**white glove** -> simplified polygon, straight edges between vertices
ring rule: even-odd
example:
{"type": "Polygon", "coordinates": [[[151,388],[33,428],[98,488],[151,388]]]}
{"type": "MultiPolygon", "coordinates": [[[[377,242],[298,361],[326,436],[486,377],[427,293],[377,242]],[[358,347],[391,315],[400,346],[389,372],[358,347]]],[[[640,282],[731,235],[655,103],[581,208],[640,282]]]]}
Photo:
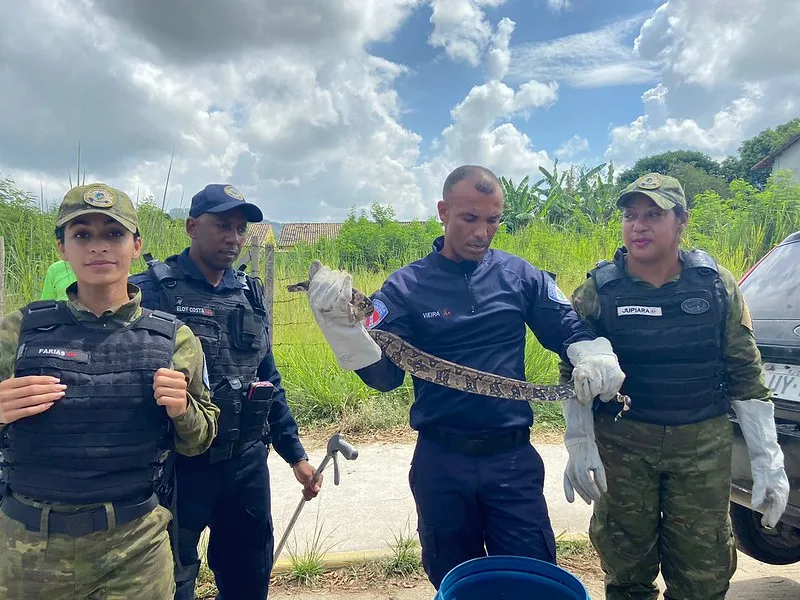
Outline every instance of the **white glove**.
{"type": "Polygon", "coordinates": [[[591,504],[591,500],[598,501],[607,490],[606,474],[596,444],[592,406],[571,399],[562,401],[562,408],[566,423],[566,429],[564,440],[569,456],[563,479],[564,490],[566,498],[571,504],[574,500],[575,490],[587,504],[591,504]]]}
{"type": "Polygon", "coordinates": [[[784,467],[784,455],[778,443],[774,417],[774,405],[771,401],[748,400],[731,402],[735,412],[750,455],[753,484],[751,504],[752,509],[763,514],[762,525],[771,528],[775,526],[786,509],[790,487],[784,467]]]}
{"type": "Polygon", "coordinates": [[[359,317],[354,312],[351,304],[352,294],[352,276],[345,271],[332,270],[315,260],[309,268],[309,281],[308,299],[315,320],[336,357],[339,367],[346,371],[356,370],[378,362],[382,354],[381,349],[369,335],[359,317]]]}
{"type": "Polygon", "coordinates": [[[575,392],[581,403],[590,405],[595,397],[599,396],[602,401],[609,401],[615,398],[625,380],[625,375],[620,368],[617,358],[608,339],[604,337],[599,337],[594,340],[577,342],[568,346],[566,353],[573,366],[573,377],[575,392]]]}

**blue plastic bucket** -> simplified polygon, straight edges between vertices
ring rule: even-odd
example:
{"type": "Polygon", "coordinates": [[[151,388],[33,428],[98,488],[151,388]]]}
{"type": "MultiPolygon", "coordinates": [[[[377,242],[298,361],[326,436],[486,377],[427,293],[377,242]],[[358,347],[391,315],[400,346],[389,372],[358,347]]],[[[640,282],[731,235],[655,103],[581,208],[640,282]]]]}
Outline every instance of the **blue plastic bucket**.
{"type": "Polygon", "coordinates": [[[570,573],[554,564],[531,558],[514,556],[488,556],[469,560],[451,569],[442,581],[434,600],[515,600],[519,599],[534,600],[590,600],[587,590],[580,580],[570,573]]]}

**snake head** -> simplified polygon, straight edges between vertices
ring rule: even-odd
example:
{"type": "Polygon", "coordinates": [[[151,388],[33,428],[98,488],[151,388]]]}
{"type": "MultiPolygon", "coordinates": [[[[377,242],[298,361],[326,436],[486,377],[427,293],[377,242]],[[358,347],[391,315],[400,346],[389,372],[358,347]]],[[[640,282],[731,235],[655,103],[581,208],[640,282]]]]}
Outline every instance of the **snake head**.
{"type": "Polygon", "coordinates": [[[354,289],[353,288],[352,293],[351,307],[354,315],[362,321],[371,315],[374,311],[374,307],[371,299],[358,290],[354,289]]]}

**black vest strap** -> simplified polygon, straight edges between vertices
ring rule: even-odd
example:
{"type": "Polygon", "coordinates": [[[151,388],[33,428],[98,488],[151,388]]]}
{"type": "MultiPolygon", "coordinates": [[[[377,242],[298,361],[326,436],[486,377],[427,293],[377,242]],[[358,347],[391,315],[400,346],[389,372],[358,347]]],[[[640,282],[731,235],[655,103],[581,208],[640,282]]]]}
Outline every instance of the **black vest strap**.
{"type": "Polygon", "coordinates": [[[45,300],[32,302],[22,310],[23,317],[21,327],[21,332],[33,330],[53,327],[67,323],[74,323],[75,320],[64,301],[45,300]]]}
{"type": "Polygon", "coordinates": [[[603,264],[599,264],[597,268],[592,273],[598,291],[602,290],[607,285],[621,279],[625,276],[624,270],[619,267],[616,263],[612,262],[603,261],[603,264]]]}
{"type": "Polygon", "coordinates": [[[149,269],[149,271],[157,284],[169,287],[174,286],[176,281],[183,278],[181,274],[177,270],[173,269],[167,264],[156,259],[149,253],[145,253],[143,257],[149,269]]]}
{"type": "Polygon", "coordinates": [[[177,335],[177,331],[182,324],[175,315],[158,310],[143,309],[143,314],[132,326],[133,328],[142,329],[168,337],[174,341],[177,335]]]}
{"type": "Polygon", "coordinates": [[[696,270],[702,275],[708,275],[713,274],[718,275],[719,271],[717,264],[710,255],[700,250],[695,250],[688,251],[681,251],[681,255],[684,267],[684,270],[689,269],[696,270]]]}

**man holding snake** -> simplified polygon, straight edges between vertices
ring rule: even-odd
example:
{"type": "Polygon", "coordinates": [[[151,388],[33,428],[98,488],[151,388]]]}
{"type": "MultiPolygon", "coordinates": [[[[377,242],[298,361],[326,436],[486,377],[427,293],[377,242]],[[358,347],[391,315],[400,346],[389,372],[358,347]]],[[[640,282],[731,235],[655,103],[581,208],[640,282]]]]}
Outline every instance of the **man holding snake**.
{"type": "MultiPolygon", "coordinates": [[[[567,422],[566,442],[571,456],[564,477],[565,494],[571,498],[575,489],[583,497],[595,497],[605,489],[605,476],[594,441],[591,413],[592,399],[613,400],[625,379],[610,343],[584,326],[555,282],[555,276],[534,267],[523,259],[489,247],[503,215],[503,189],[495,175],[483,167],[467,165],[455,169],[446,179],[437,212],[445,228],[429,255],[392,273],[372,298],[374,313],[362,322],[352,308],[352,275],[316,264],[310,271],[308,298],[314,316],[342,369],[355,371],[366,384],[383,392],[399,387],[406,373],[386,357],[367,331],[374,328],[394,333],[421,350],[461,365],[523,381],[526,324],[544,347],[571,363],[576,397],[562,401],[567,422]]],[[[408,480],[416,502],[423,566],[436,589],[450,569],[471,558],[499,554],[528,556],[555,563],[555,541],[543,492],[544,463],[528,438],[534,415],[529,403],[461,391],[413,377],[415,400],[410,413],[410,426],[419,433],[408,480]]]]}

